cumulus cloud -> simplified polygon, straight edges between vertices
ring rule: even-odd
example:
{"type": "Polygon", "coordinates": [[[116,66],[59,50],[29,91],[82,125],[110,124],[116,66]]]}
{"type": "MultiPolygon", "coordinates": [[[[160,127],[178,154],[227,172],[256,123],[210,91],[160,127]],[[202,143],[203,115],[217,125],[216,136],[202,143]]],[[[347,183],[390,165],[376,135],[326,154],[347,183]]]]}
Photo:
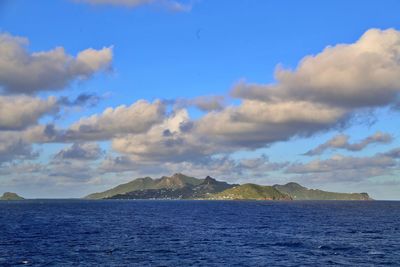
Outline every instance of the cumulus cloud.
{"type": "Polygon", "coordinates": [[[22,130],[30,126],[37,124],[38,120],[43,116],[52,114],[53,115],[58,112],[59,108],[55,97],[50,97],[46,99],[43,99],[25,96],[0,96],[0,130],[22,130]]]}
{"type": "Polygon", "coordinates": [[[196,121],[191,120],[188,113],[185,109],[175,110],[173,114],[165,117],[163,122],[154,124],[149,130],[138,134],[132,133],[121,135],[112,139],[112,148],[117,152],[129,155],[140,161],[159,161],[163,162],[192,161],[218,153],[228,153],[243,149],[256,149],[278,141],[286,140],[295,135],[301,135],[308,136],[321,129],[327,129],[346,115],[340,109],[326,108],[306,102],[280,103],[275,105],[251,101],[245,101],[240,107],[229,107],[221,111],[210,112],[203,117],[196,121]]]}
{"type": "MultiPolygon", "coordinates": [[[[392,29],[384,31],[373,29],[368,31],[353,44],[342,44],[327,48],[318,55],[305,57],[294,71],[277,69],[277,83],[270,85],[252,85],[242,84],[234,88],[233,94],[241,99],[241,103],[237,105],[223,106],[223,98],[215,97],[206,97],[187,100],[185,105],[196,105],[209,112],[196,120],[191,119],[185,108],[179,106],[179,100],[173,103],[176,107],[172,113],[168,113],[167,103],[158,100],[151,103],[141,100],[130,105],[106,109],[103,113],[83,118],[63,131],[50,126],[30,130],[30,138],[62,142],[111,140],[113,149],[138,161],[169,162],[192,161],[218,154],[251,149],[259,149],[279,141],[285,141],[297,136],[308,137],[319,132],[345,126],[351,123],[351,118],[369,108],[377,107],[391,103],[398,93],[397,80],[390,75],[400,69],[400,62],[395,58],[400,58],[400,33],[392,29]],[[363,81],[365,75],[368,82],[363,81]]],[[[390,141],[390,136],[378,133],[357,143],[352,144],[343,136],[336,137],[309,154],[320,153],[325,149],[334,147],[357,151],[373,143],[384,143],[390,141]]]]}
{"type": "Polygon", "coordinates": [[[139,134],[130,134],[112,139],[112,146],[115,151],[125,154],[131,155],[135,160],[142,161],[159,161],[166,162],[175,161],[195,160],[210,154],[214,149],[211,145],[206,142],[201,142],[201,137],[197,136],[193,128],[193,124],[186,110],[182,109],[174,112],[171,116],[167,117],[161,123],[156,124],[147,131],[139,134]]]}
{"type": "Polygon", "coordinates": [[[84,117],[74,123],[69,127],[63,128],[51,123],[47,124],[34,125],[16,134],[23,139],[33,143],[83,143],[93,141],[112,140],[115,138],[126,136],[131,134],[135,135],[144,134],[153,126],[162,123],[167,117],[166,106],[161,100],[156,100],[152,103],[144,100],[140,100],[128,106],[122,105],[115,108],[107,108],[100,114],[95,114],[89,117],[84,117]]]}
{"type": "Polygon", "coordinates": [[[347,150],[352,151],[360,151],[370,145],[379,143],[384,144],[390,143],[393,139],[391,135],[386,133],[377,132],[372,135],[365,138],[357,143],[349,143],[349,135],[340,134],[335,136],[331,139],[326,142],[307,152],[304,155],[310,156],[319,155],[329,149],[338,149],[338,148],[347,150]]]}
{"type": "Polygon", "coordinates": [[[5,162],[10,162],[14,160],[19,160],[32,159],[37,157],[38,153],[33,151],[31,144],[26,142],[23,140],[10,134],[5,134],[0,132],[0,165],[5,162]]]}
{"type": "Polygon", "coordinates": [[[196,124],[198,131],[201,135],[207,136],[223,150],[236,149],[255,149],[266,146],[275,142],[287,140],[294,136],[309,136],[318,131],[329,129],[340,121],[346,119],[346,114],[343,110],[317,103],[299,101],[295,101],[272,103],[268,103],[251,100],[244,100],[240,106],[231,106],[219,112],[211,112],[200,119],[196,124]]]}
{"type": "Polygon", "coordinates": [[[98,159],[102,156],[104,152],[101,149],[98,144],[94,143],[75,143],[70,146],[66,148],[63,149],[56,154],[54,158],[60,160],[68,159],[73,160],[94,160],[98,159]]]}
{"type": "MultiPolygon", "coordinates": [[[[95,149],[86,147],[85,142],[110,140],[114,151],[121,156],[106,158],[101,165],[102,172],[114,172],[137,171],[141,168],[156,166],[159,171],[181,172],[186,170],[200,174],[202,170],[216,175],[229,172],[244,175],[255,176],[272,171],[286,169],[286,174],[329,178],[328,176],[350,177],[358,171],[366,177],[386,173],[394,168],[397,163],[395,156],[399,153],[394,150],[387,153],[365,158],[335,156],[328,160],[286,165],[272,163],[265,159],[234,160],[226,155],[239,150],[253,150],[265,147],[279,141],[283,141],[300,136],[307,137],[319,132],[345,126],[352,122],[351,118],[365,110],[390,105],[399,97],[400,83],[396,77],[400,77],[400,33],[394,30],[372,30],[368,31],[353,44],[342,44],[327,48],[317,55],[305,57],[295,70],[277,69],[276,83],[268,85],[255,85],[243,83],[234,88],[232,94],[241,100],[239,104],[225,105],[223,98],[207,97],[193,99],[179,106],[179,101],[172,103],[176,105],[170,113],[168,104],[158,100],[151,102],[140,100],[128,106],[124,105],[106,109],[102,113],[80,119],[64,130],[54,125],[37,125],[37,119],[44,115],[40,115],[19,126],[12,126],[16,129],[25,129],[18,135],[26,143],[33,142],[42,143],[51,142],[76,143],[60,152],[53,161],[63,162],[57,158],[63,158],[64,163],[57,163],[64,174],[75,157],[97,159],[95,149]],[[196,106],[205,111],[205,115],[197,119],[190,119],[186,106],[196,106]]],[[[374,143],[388,143],[391,139],[389,134],[377,133],[355,143],[351,143],[348,136],[339,135],[307,153],[313,155],[322,153],[327,149],[338,148],[353,151],[359,151],[374,143]]],[[[76,100],[63,99],[59,104],[63,101],[68,105],[76,100]]],[[[92,61],[92,53],[87,53],[86,61],[92,61]]],[[[78,171],[84,166],[75,166],[78,171]]]]}
{"type": "Polygon", "coordinates": [[[122,105],[115,108],[107,108],[102,114],[80,119],[78,122],[73,124],[66,132],[63,138],[67,140],[104,140],[127,134],[135,134],[144,133],[148,130],[155,124],[161,122],[164,118],[166,110],[165,104],[161,101],[157,100],[152,103],[144,100],[140,100],[129,106],[122,105]]]}
{"type": "Polygon", "coordinates": [[[304,57],[294,71],[278,67],[275,74],[277,83],[268,85],[254,85],[240,84],[233,91],[233,95],[247,99],[261,99],[268,101],[286,99],[291,99],[325,103],[329,105],[352,108],[361,107],[373,107],[391,104],[396,98],[400,90],[400,82],[398,78],[400,74],[400,32],[393,29],[383,30],[371,29],[366,32],[354,44],[342,44],[327,47],[318,55],[304,57]]]}
{"type": "Polygon", "coordinates": [[[76,57],[67,54],[63,47],[57,47],[53,50],[30,53],[27,49],[28,41],[26,38],[12,36],[3,32],[0,36],[0,89],[6,93],[16,93],[33,94],[40,91],[57,90],[62,89],[71,82],[78,79],[87,79],[97,72],[110,68],[112,57],[112,47],[107,47],[97,50],[90,48],[79,52],[76,57]]]}
{"type": "Polygon", "coordinates": [[[3,135],[7,136],[10,135],[14,136],[15,138],[19,138],[29,143],[36,143],[40,144],[43,143],[60,142],[57,140],[62,140],[59,138],[61,130],[56,129],[55,124],[48,124],[44,125],[38,124],[19,131],[6,131],[0,132],[0,136],[3,135]]]}
{"type": "Polygon", "coordinates": [[[278,141],[284,141],[296,136],[310,136],[318,132],[348,125],[354,116],[370,109],[393,104],[399,96],[400,90],[400,32],[393,29],[386,30],[370,29],[354,44],[344,44],[328,47],[317,55],[304,57],[295,70],[289,70],[278,67],[276,71],[276,83],[264,85],[241,83],[233,88],[232,95],[243,100],[238,106],[229,106],[220,111],[208,113],[196,123],[199,131],[204,135],[211,136],[213,140],[223,147],[236,147],[236,149],[254,149],[266,146],[278,141]]]}
{"type": "Polygon", "coordinates": [[[179,12],[186,12],[191,10],[192,8],[192,4],[185,4],[177,1],[169,0],[77,0],[75,1],[82,2],[83,2],[95,5],[108,5],[121,6],[133,8],[145,5],[155,5],[159,6],[164,7],[172,11],[179,12]]]}
{"type": "MultiPolygon", "coordinates": [[[[191,119],[187,111],[178,104],[172,113],[167,112],[166,103],[161,101],[149,102],[141,100],[130,105],[107,109],[101,114],[81,119],[66,130],[59,130],[50,126],[30,132],[30,136],[39,139],[40,133],[46,133],[44,140],[51,140],[60,142],[110,140],[115,151],[141,162],[171,162],[198,161],[213,155],[241,150],[262,148],[279,141],[285,141],[297,136],[307,137],[319,132],[347,125],[352,117],[368,108],[372,108],[390,104],[397,96],[400,86],[392,73],[397,74],[400,64],[400,33],[391,29],[383,31],[374,29],[368,31],[353,44],[342,44],[327,48],[318,55],[305,57],[294,71],[277,69],[277,83],[269,85],[253,85],[241,84],[234,88],[233,95],[242,99],[241,103],[237,105],[223,106],[223,98],[213,97],[206,97],[189,100],[184,105],[196,105],[209,112],[196,120],[191,119]]],[[[357,151],[373,143],[384,143],[390,141],[390,136],[378,133],[357,143],[349,143],[348,137],[339,136],[308,153],[321,153],[328,148],[340,148],[357,151]]]]}

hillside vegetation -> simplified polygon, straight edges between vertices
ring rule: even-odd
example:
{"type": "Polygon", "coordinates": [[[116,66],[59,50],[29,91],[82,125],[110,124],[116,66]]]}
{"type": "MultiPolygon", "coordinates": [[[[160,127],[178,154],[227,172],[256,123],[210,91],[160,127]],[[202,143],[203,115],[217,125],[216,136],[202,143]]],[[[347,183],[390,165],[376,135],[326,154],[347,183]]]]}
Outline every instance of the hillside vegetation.
{"type": "Polygon", "coordinates": [[[283,200],[291,200],[291,197],[289,195],[282,193],[273,187],[269,186],[264,186],[253,184],[245,184],[243,185],[237,186],[223,191],[219,193],[209,196],[210,199],[227,200],[283,200]]]}
{"type": "Polygon", "coordinates": [[[293,183],[288,183],[284,185],[274,185],[274,187],[281,192],[289,195],[295,200],[372,200],[367,193],[340,193],[324,191],[316,189],[309,189],[298,184],[291,182],[293,183]]]}

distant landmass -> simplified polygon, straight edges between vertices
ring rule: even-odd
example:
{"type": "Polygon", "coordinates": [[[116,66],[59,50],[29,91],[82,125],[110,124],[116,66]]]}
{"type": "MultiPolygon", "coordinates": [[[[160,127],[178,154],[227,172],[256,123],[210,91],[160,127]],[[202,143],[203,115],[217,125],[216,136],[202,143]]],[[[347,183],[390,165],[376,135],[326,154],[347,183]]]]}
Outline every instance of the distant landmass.
{"type": "Polygon", "coordinates": [[[367,193],[340,193],[323,191],[318,189],[309,189],[304,187],[297,183],[292,182],[284,185],[274,185],[273,187],[281,192],[289,195],[295,200],[372,200],[367,193]]]}
{"type": "Polygon", "coordinates": [[[15,193],[9,192],[5,192],[0,198],[0,200],[24,200],[24,198],[15,193]]]}
{"type": "Polygon", "coordinates": [[[87,196],[86,198],[91,199],[100,199],[116,197],[118,195],[122,195],[133,192],[138,191],[152,190],[151,192],[155,192],[154,190],[166,190],[164,189],[174,190],[181,189],[187,187],[195,187],[203,183],[204,181],[203,179],[199,179],[181,174],[177,173],[170,177],[164,176],[158,179],[153,179],[149,177],[139,178],[127,183],[119,185],[109,190],[99,193],[95,193],[87,196]]]}
{"type": "Polygon", "coordinates": [[[166,176],[156,179],[149,177],[139,178],[127,183],[119,185],[103,192],[91,194],[85,197],[87,199],[193,199],[226,200],[372,200],[367,193],[341,193],[329,192],[316,189],[309,189],[293,182],[282,185],[265,186],[254,184],[245,184],[241,185],[228,183],[220,181],[208,176],[204,180],[178,173],[171,176],[166,176]]]}

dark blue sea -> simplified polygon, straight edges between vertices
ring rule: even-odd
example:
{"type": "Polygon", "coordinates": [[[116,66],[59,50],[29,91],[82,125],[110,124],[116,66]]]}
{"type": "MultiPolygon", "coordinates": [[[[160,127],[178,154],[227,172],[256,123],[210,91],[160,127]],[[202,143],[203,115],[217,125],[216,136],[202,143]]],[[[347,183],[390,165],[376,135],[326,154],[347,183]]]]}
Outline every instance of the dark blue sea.
{"type": "Polygon", "coordinates": [[[351,201],[308,201],[290,202],[246,201],[142,201],[118,200],[98,201],[64,200],[35,200],[31,201],[0,202],[0,266],[196,266],[384,266],[388,265],[400,266],[400,202],[372,201],[361,202],[351,201]]]}

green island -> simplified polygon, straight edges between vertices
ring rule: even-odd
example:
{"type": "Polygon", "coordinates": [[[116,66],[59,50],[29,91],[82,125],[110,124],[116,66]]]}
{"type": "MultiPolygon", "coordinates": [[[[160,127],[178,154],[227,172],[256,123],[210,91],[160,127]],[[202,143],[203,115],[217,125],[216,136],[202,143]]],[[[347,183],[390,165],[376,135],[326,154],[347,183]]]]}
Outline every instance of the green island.
{"type": "Polygon", "coordinates": [[[230,184],[226,182],[220,181],[208,176],[204,180],[178,173],[171,176],[166,176],[156,179],[149,177],[139,178],[124,184],[119,185],[103,192],[95,193],[86,196],[85,199],[185,199],[218,200],[283,200],[287,201],[294,200],[372,200],[367,193],[343,193],[329,192],[316,189],[309,189],[293,182],[282,185],[267,186],[247,183],[242,185],[236,184],[230,184]]]}
{"type": "Polygon", "coordinates": [[[15,193],[9,192],[5,192],[0,198],[0,200],[9,201],[20,200],[24,200],[24,198],[15,193]]]}

